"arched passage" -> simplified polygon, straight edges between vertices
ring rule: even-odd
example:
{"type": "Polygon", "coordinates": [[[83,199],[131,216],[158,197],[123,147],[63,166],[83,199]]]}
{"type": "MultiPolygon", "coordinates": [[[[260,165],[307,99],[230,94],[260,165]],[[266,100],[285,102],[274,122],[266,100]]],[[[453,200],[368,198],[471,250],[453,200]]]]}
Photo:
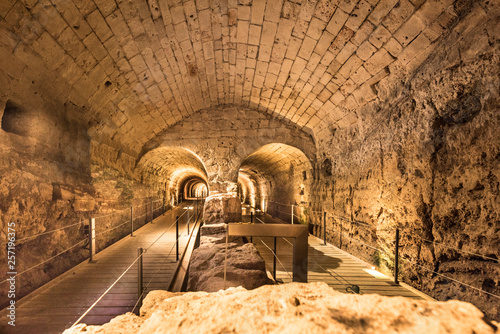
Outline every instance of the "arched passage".
{"type": "Polygon", "coordinates": [[[207,173],[204,165],[200,158],[190,150],[180,147],[176,147],[162,146],[146,153],[137,164],[137,168],[143,172],[143,178],[157,178],[152,183],[159,184],[163,184],[165,196],[171,205],[173,205],[184,199],[194,198],[196,193],[193,189],[196,188],[198,193],[205,196],[208,192],[207,173]]]}
{"type": "Polygon", "coordinates": [[[206,197],[208,193],[208,189],[206,181],[200,178],[195,176],[196,177],[191,177],[185,180],[181,185],[181,189],[183,189],[183,195],[185,199],[192,200],[200,198],[206,197]]]}
{"type": "Polygon", "coordinates": [[[312,174],[313,170],[311,162],[301,150],[292,146],[280,143],[271,143],[261,147],[246,157],[240,166],[238,178],[239,194],[242,203],[250,205],[258,209],[269,212],[286,221],[291,221],[292,204],[294,206],[295,222],[304,219],[310,204],[310,195],[312,174]]]}

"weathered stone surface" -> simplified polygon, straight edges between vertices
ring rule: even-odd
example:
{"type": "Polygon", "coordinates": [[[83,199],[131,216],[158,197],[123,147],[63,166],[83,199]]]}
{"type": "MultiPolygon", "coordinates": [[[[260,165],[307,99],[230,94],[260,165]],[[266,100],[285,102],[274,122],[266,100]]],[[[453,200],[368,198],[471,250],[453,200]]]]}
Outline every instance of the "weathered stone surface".
{"type": "Polygon", "coordinates": [[[226,258],[226,224],[208,225],[202,228],[202,234],[199,247],[193,251],[189,268],[188,287],[188,291],[200,291],[213,292],[230,287],[242,286],[247,289],[253,289],[266,284],[270,284],[273,282],[268,278],[265,266],[265,262],[253,244],[249,243],[244,244],[242,237],[230,237],[228,241],[227,253],[226,282],[224,285],[224,269],[226,258]]]}
{"type": "Polygon", "coordinates": [[[242,286],[248,289],[253,289],[272,282],[267,275],[265,268],[265,262],[256,249],[254,245],[249,243],[242,245],[232,242],[228,243],[227,256],[227,261],[226,284],[224,284],[224,271],[225,253],[226,243],[204,243],[197,249],[193,253],[190,264],[189,270],[188,291],[203,291],[212,292],[231,287],[242,286]]]}
{"type": "Polygon", "coordinates": [[[241,222],[241,204],[239,198],[235,194],[223,193],[210,195],[206,198],[204,208],[204,220],[205,224],[214,224],[236,222],[241,222]]]}
{"type": "MultiPolygon", "coordinates": [[[[401,228],[401,255],[405,260],[400,265],[403,280],[439,300],[457,299],[471,302],[493,319],[500,319],[500,304],[499,299],[430,272],[431,270],[498,296],[500,295],[500,239],[498,215],[500,208],[499,177],[500,126],[499,109],[500,95],[498,33],[495,39],[497,47],[489,49],[480,42],[489,26],[498,26],[492,11],[488,15],[479,6],[463,3],[470,12],[443,42],[443,48],[436,52],[414,73],[405,79],[405,73],[412,73],[409,67],[391,68],[391,75],[376,84],[379,98],[356,112],[360,120],[346,128],[324,129],[322,136],[318,136],[318,150],[326,168],[320,173],[312,204],[335,216],[370,224],[371,229],[339,219],[327,218],[327,233],[329,241],[392,273],[394,265],[394,249],[395,227],[401,228]],[[351,237],[383,251],[375,251],[347,238],[351,237]],[[392,86],[396,77],[403,78],[404,85],[392,86]],[[344,236],[338,237],[342,223],[344,236]],[[472,254],[480,254],[491,258],[487,259],[472,254]]],[[[316,216],[311,216],[315,223],[314,234],[323,236],[322,221],[316,216]]]]}
{"type": "MultiPolygon", "coordinates": [[[[154,172],[168,172],[172,164],[167,161],[165,152],[176,150],[180,147],[196,154],[204,167],[199,168],[199,162],[191,163],[192,167],[206,170],[208,185],[211,193],[219,192],[224,193],[237,191],[238,170],[245,159],[257,150],[266,145],[277,143],[285,144],[303,152],[310,160],[314,159],[315,153],[314,143],[309,133],[289,125],[278,118],[258,111],[251,108],[234,105],[222,105],[201,110],[169,128],[168,131],[163,131],[145,144],[142,152],[139,156],[141,163],[154,172]]],[[[281,154],[279,150],[273,150],[277,157],[281,154]]],[[[176,156],[180,160],[186,160],[185,156],[176,156]]]]}
{"type": "Polygon", "coordinates": [[[335,292],[324,283],[292,283],[280,285],[263,287],[248,291],[240,287],[212,293],[203,292],[176,294],[164,291],[154,291],[148,294],[141,309],[141,317],[128,313],[118,317],[103,326],[87,326],[83,324],[67,330],[63,334],[89,333],[113,334],[118,333],[220,333],[224,332],[239,333],[394,333],[416,334],[427,333],[452,334],[470,334],[474,333],[491,334],[499,333],[498,323],[486,323],[481,312],[470,304],[456,301],[444,302],[417,301],[400,297],[384,297],[377,295],[352,295],[335,292]]]}
{"type": "MultiPolygon", "coordinates": [[[[179,5],[177,1],[58,1],[54,7],[43,1],[0,1],[0,115],[2,119],[0,134],[0,181],[1,237],[9,220],[19,222],[19,238],[42,232],[87,218],[93,211],[78,196],[95,197],[95,213],[108,213],[152,194],[166,194],[167,202],[180,197],[179,185],[170,178],[174,164],[164,164],[160,148],[169,145],[183,147],[201,159],[186,176],[203,174],[204,164],[212,191],[235,191],[240,164],[261,146],[277,142],[298,148],[313,162],[309,167],[292,159],[263,166],[253,172],[262,194],[248,193],[249,203],[271,199],[281,202],[303,204],[318,227],[320,211],[372,224],[377,230],[369,232],[355,227],[342,232],[389,252],[388,256],[343,240],[344,248],[390,269],[394,226],[404,227],[402,254],[409,260],[495,294],[500,295],[499,271],[498,194],[498,117],[499,1],[481,0],[259,1],[223,1],[221,7],[204,0],[179,5]],[[493,258],[489,261],[471,254],[459,257],[457,251],[424,241],[420,237],[493,258]],[[91,165],[101,166],[103,179],[95,182],[91,165]],[[154,158],[146,169],[137,168],[148,153],[154,158]],[[308,167],[310,171],[307,182],[299,176],[308,167]]],[[[404,263],[403,278],[438,298],[463,298],[474,302],[492,317],[500,318],[498,300],[430,274],[404,263]]],[[[21,247],[18,261],[27,268],[43,260],[48,251],[60,252],[83,236],[81,231],[59,232],[60,238],[21,247]]],[[[51,265],[30,277],[27,273],[18,284],[29,291],[34,280],[46,281],[68,266],[51,265]]],[[[328,219],[329,241],[339,241],[340,220],[328,219]]],[[[289,207],[268,207],[288,221],[289,207]]],[[[102,228],[111,228],[120,218],[101,219],[102,228]]],[[[317,226],[313,233],[323,234],[317,226]]]]}

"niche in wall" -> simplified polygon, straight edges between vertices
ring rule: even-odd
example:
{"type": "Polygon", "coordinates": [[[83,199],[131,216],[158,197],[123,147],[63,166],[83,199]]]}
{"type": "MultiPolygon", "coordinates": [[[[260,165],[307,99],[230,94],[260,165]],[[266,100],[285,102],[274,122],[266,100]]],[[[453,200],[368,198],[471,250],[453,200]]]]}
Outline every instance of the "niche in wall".
{"type": "Polygon", "coordinates": [[[28,137],[34,125],[33,123],[34,117],[26,110],[17,104],[8,99],[5,107],[1,122],[1,127],[3,131],[23,136],[28,137]]]}

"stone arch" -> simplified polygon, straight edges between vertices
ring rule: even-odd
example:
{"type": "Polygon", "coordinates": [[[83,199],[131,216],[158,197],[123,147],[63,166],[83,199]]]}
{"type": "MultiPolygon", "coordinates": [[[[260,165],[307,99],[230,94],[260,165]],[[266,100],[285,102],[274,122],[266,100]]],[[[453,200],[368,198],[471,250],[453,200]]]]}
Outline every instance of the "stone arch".
{"type": "Polygon", "coordinates": [[[238,170],[245,158],[263,146],[274,143],[280,143],[295,147],[303,152],[309,160],[314,161],[316,154],[316,148],[311,135],[300,129],[272,116],[250,108],[229,105],[205,109],[195,113],[158,135],[144,146],[138,160],[140,160],[151,151],[164,147],[179,147],[190,151],[197,155],[206,166],[207,178],[211,193],[222,192],[236,193],[237,187],[238,170]]]}
{"type": "Polygon", "coordinates": [[[256,184],[254,191],[254,195],[253,204],[248,202],[246,203],[264,211],[270,209],[274,215],[279,217],[286,221],[290,219],[285,209],[269,204],[273,202],[280,205],[293,205],[297,208],[296,213],[299,218],[310,205],[310,197],[312,182],[313,165],[309,158],[298,148],[288,145],[280,143],[271,143],[261,147],[246,157],[239,168],[239,180],[243,184],[248,184],[249,180],[256,184]]]}
{"type": "MultiPolygon", "coordinates": [[[[208,185],[208,181],[207,172],[204,164],[197,154],[185,148],[176,146],[162,146],[148,152],[142,156],[136,165],[136,169],[143,177],[148,178],[155,177],[161,179],[165,186],[165,194],[171,203],[179,201],[182,197],[182,188],[186,181],[196,178],[208,185]]],[[[152,180],[157,182],[159,180],[152,180]]]]}

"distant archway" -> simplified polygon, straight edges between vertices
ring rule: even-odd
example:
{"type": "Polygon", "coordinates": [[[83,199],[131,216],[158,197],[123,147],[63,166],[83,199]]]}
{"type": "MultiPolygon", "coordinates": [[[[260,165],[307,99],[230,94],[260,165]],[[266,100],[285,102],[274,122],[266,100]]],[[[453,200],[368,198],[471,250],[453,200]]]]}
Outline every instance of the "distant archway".
{"type": "Polygon", "coordinates": [[[294,221],[304,220],[310,205],[310,194],[313,169],[311,161],[301,150],[295,147],[281,143],[271,143],[261,147],[246,157],[240,166],[238,178],[239,194],[242,203],[270,213],[274,216],[278,217],[285,221],[291,221],[292,209],[294,213],[294,221]]]}
{"type": "MultiPolygon", "coordinates": [[[[165,197],[172,206],[187,198],[192,198],[191,193],[187,190],[198,184],[197,188],[200,193],[208,193],[208,176],[204,165],[200,158],[194,153],[188,149],[181,147],[163,146],[152,150],[143,155],[137,165],[138,169],[144,171],[143,177],[148,178],[156,177],[163,179],[165,197]]],[[[159,180],[151,180],[156,184],[159,180]]]]}

